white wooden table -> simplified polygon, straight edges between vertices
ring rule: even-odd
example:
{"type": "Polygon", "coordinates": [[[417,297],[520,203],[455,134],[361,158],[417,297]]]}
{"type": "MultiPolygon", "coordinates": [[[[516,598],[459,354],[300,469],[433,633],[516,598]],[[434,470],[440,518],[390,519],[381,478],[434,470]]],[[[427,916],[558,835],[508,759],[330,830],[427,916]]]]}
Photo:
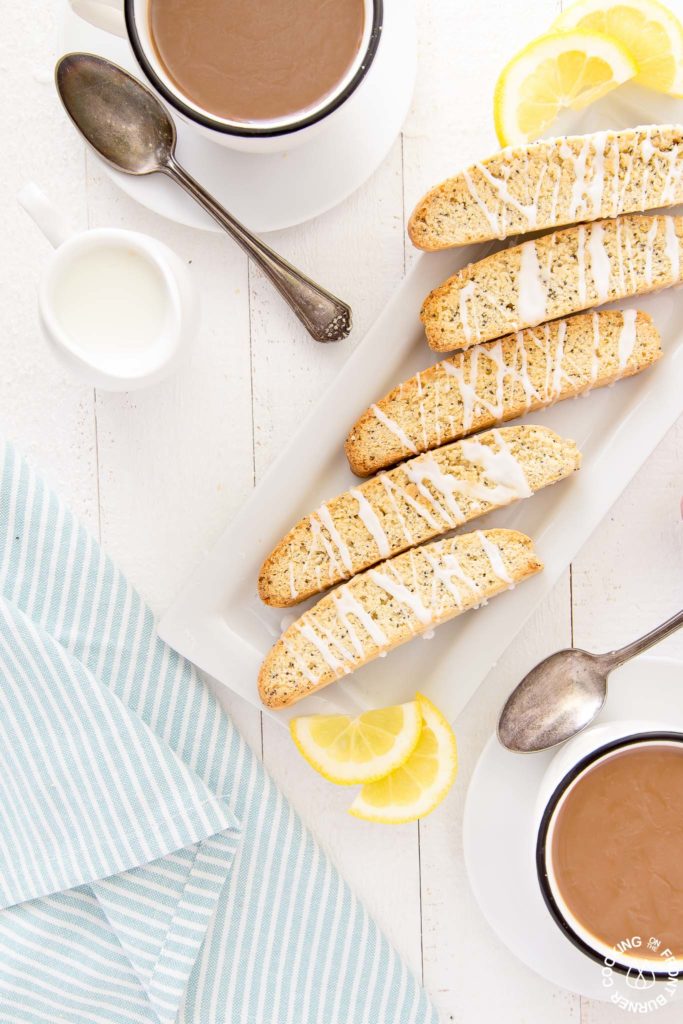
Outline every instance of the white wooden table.
{"type": "MultiPolygon", "coordinates": [[[[404,230],[406,215],[425,188],[461,165],[496,148],[492,122],[492,89],[502,62],[530,37],[543,30],[560,8],[556,0],[419,0],[420,67],[413,107],[402,134],[383,165],[357,194],[315,222],[274,237],[281,251],[353,303],[356,327],[348,343],[324,347],[311,342],[244,257],[226,239],[168,224],[120,194],[84,149],[59,107],[51,82],[61,16],[60,0],[23,0],[4,6],[0,64],[3,105],[0,342],[0,429],[43,469],[157,611],[164,609],[201,555],[208,549],[391,295],[413,257],[404,230]],[[15,202],[15,191],[31,178],[80,226],[118,225],[138,228],[164,240],[191,263],[203,290],[203,326],[193,363],[177,377],[144,393],[108,395],[75,382],[54,362],[38,332],[35,287],[49,247],[15,202]]],[[[349,796],[318,779],[294,751],[286,731],[224,692],[224,703],[334,860],[425,985],[446,1019],[471,1024],[488,1021],[610,1024],[624,1019],[619,1009],[583,1000],[548,984],[517,962],[489,930],[470,894],[462,860],[461,827],[464,798],[472,769],[508,690],[540,657],[569,642],[597,650],[626,642],[678,609],[683,601],[683,527],[680,512],[682,418],[641,471],[456,723],[461,759],[459,782],[441,809],[420,825],[386,828],[362,824],[344,814],[349,796]]],[[[683,633],[663,645],[660,652],[683,655],[683,633]]],[[[674,1006],[656,1018],[673,1020],[674,1006]]]]}

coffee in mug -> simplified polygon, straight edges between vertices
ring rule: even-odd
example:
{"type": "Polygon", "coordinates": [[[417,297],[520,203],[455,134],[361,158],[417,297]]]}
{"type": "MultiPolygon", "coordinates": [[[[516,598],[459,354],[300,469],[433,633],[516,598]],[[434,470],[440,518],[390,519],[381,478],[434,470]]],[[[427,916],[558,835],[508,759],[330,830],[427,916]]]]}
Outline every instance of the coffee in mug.
{"type": "Polygon", "coordinates": [[[546,876],[554,902],[562,917],[593,949],[615,949],[621,961],[651,961],[653,970],[662,969],[662,956],[667,949],[676,961],[683,959],[683,785],[683,742],[647,741],[621,747],[599,758],[566,786],[555,807],[544,843],[546,876]]]}
{"type": "Polygon", "coordinates": [[[365,27],[365,0],[178,0],[149,0],[149,31],[158,59],[175,88],[193,104],[215,117],[247,124],[291,119],[321,105],[338,87],[357,59],[365,27]]]}

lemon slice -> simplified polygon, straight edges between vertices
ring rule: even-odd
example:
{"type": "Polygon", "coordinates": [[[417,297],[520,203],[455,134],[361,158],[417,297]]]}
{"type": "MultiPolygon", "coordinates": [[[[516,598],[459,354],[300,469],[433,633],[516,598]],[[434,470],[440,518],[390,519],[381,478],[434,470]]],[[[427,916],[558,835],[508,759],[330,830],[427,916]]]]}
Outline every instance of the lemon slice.
{"type": "Polygon", "coordinates": [[[579,0],[560,15],[553,25],[553,30],[579,29],[607,34],[629,51],[637,66],[636,81],[641,85],[676,96],[683,96],[683,26],[670,10],[656,0],[625,0],[621,2],[606,0],[579,0]]]}
{"type": "Polygon", "coordinates": [[[403,704],[366,712],[355,718],[342,715],[325,716],[319,715],[296,717],[290,723],[291,734],[300,752],[313,768],[331,782],[346,785],[372,782],[399,768],[409,757],[418,743],[422,729],[422,713],[418,700],[403,704]]]}
{"type": "Polygon", "coordinates": [[[457,769],[457,752],[455,736],[449,723],[428,699],[418,693],[417,698],[424,722],[417,746],[404,764],[385,778],[364,785],[350,808],[350,813],[359,818],[382,823],[403,823],[423,817],[436,808],[444,798],[455,780],[457,769]]]}
{"type": "Polygon", "coordinates": [[[511,60],[503,70],[496,85],[494,97],[494,116],[497,135],[502,146],[524,144],[538,137],[550,126],[562,109],[569,107],[576,110],[583,108],[635,76],[637,69],[633,59],[622,44],[600,33],[575,30],[564,32],[555,32],[537,38],[511,60]]]}

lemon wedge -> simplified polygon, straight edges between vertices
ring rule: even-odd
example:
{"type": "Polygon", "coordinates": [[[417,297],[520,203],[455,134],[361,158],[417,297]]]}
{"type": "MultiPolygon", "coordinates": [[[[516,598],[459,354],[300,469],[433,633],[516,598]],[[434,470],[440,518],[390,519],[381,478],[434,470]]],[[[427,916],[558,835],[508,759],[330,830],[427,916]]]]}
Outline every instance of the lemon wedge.
{"type": "Polygon", "coordinates": [[[447,720],[427,698],[418,694],[417,699],[423,718],[422,732],[416,747],[403,765],[381,780],[365,784],[351,806],[350,813],[356,817],[376,822],[398,824],[424,817],[439,805],[453,784],[457,771],[457,750],[455,736],[447,720]]]}
{"type": "Polygon", "coordinates": [[[372,782],[396,770],[410,757],[420,738],[423,720],[420,703],[415,701],[366,712],[355,718],[343,715],[317,715],[296,717],[290,723],[291,735],[300,752],[312,767],[331,782],[342,785],[360,784],[372,782]]]}
{"type": "Polygon", "coordinates": [[[606,0],[579,0],[559,16],[553,25],[553,31],[578,29],[607,34],[627,49],[636,63],[637,71],[635,81],[644,86],[675,96],[683,96],[683,26],[670,10],[657,0],[625,0],[621,2],[606,0]]]}
{"type": "Polygon", "coordinates": [[[515,56],[504,68],[496,85],[494,97],[494,118],[497,135],[502,146],[524,144],[540,136],[550,126],[562,109],[569,107],[578,110],[600,98],[624,82],[634,77],[637,71],[633,58],[621,43],[601,33],[578,30],[553,32],[537,38],[515,56]]]}

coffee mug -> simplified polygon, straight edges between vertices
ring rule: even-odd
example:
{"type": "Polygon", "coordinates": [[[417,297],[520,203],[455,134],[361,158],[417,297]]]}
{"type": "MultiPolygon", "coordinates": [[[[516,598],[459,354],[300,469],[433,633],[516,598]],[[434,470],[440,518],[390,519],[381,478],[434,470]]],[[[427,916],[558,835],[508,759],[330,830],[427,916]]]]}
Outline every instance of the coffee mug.
{"type": "MultiPolygon", "coordinates": [[[[683,733],[673,732],[663,722],[621,721],[600,724],[587,729],[564,745],[554,757],[545,774],[539,792],[536,809],[537,836],[536,843],[536,863],[538,879],[544,901],[555,922],[574,946],[609,972],[614,971],[628,977],[645,976],[655,981],[669,982],[683,972],[683,956],[666,956],[664,948],[649,956],[644,955],[648,941],[658,941],[656,937],[625,935],[615,946],[607,944],[592,933],[570,908],[561,890],[553,857],[553,839],[559,816],[567,799],[576,785],[591,771],[616,754],[637,748],[675,745],[683,750],[683,733]]],[[[629,807],[624,806],[624,816],[628,815],[629,807]]]]}
{"type": "Polygon", "coordinates": [[[150,0],[68,0],[74,12],[95,27],[128,39],[140,68],[155,91],[185,119],[214,141],[235,149],[266,152],[289,148],[309,139],[353,95],[368,73],[380,43],[383,14],[383,0],[364,0],[364,27],[360,46],[354,60],[336,86],[314,106],[285,117],[269,121],[240,122],[218,116],[200,107],[182,92],[170,76],[160,60],[152,39],[149,14],[150,0]]]}

